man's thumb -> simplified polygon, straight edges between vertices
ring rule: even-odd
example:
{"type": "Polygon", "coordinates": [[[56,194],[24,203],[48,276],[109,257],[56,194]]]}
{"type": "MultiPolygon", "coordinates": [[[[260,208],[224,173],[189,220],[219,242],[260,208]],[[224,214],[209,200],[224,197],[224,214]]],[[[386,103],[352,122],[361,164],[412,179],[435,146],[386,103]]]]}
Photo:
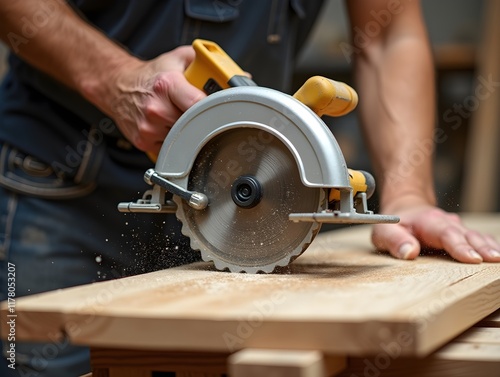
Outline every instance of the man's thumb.
{"type": "Polygon", "coordinates": [[[372,241],[377,249],[382,250],[389,251],[394,257],[407,260],[416,258],[420,252],[420,245],[418,241],[407,229],[400,225],[396,224],[378,224],[373,227],[372,236],[372,241]]]}

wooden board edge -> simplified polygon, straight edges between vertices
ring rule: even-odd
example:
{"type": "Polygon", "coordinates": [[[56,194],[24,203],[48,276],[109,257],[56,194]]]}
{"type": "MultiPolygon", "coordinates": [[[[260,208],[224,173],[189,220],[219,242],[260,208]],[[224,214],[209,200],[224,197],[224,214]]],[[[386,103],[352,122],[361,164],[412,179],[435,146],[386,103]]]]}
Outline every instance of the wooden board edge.
{"type": "MultiPolygon", "coordinates": [[[[483,270],[451,286],[444,288],[433,295],[434,300],[428,300],[420,309],[421,315],[415,315],[413,320],[417,327],[419,343],[417,347],[416,354],[421,357],[427,356],[481,320],[500,308],[500,275],[496,276],[488,271],[483,270]],[[482,281],[479,287],[476,281],[482,281]]],[[[408,310],[416,309],[413,307],[408,310]]]]}

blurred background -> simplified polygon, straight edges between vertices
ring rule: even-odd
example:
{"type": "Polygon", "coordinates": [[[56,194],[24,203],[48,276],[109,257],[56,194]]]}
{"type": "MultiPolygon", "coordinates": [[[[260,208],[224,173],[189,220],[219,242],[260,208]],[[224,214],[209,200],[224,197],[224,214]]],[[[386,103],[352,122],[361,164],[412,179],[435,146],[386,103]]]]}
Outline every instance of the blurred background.
{"type": "MultiPolygon", "coordinates": [[[[442,131],[440,139],[436,146],[435,163],[435,179],[439,205],[446,210],[457,212],[466,211],[499,211],[500,205],[496,189],[500,175],[498,148],[500,144],[500,89],[492,83],[500,81],[500,0],[421,0],[435,59],[438,101],[436,124],[442,131]],[[477,86],[481,86],[481,99],[476,95],[477,86]]],[[[350,66],[347,19],[342,0],[328,0],[306,47],[300,56],[294,81],[294,88],[298,88],[309,76],[323,75],[339,81],[352,82],[350,66]]],[[[371,171],[370,161],[363,144],[357,123],[357,115],[355,111],[346,117],[326,119],[341,147],[349,167],[371,171]]],[[[6,70],[6,47],[0,44],[0,78],[6,70]]],[[[376,210],[377,202],[376,196],[369,205],[376,210]]]]}
{"type": "MultiPolygon", "coordinates": [[[[500,144],[500,84],[485,85],[486,81],[500,83],[500,0],[421,0],[435,61],[437,97],[436,127],[440,128],[439,141],[436,146],[435,163],[435,180],[439,203],[442,208],[453,212],[470,211],[499,211],[500,207],[496,186],[500,183],[500,160],[498,151],[500,144]],[[481,95],[475,94],[479,86],[481,95]]],[[[352,83],[349,55],[348,21],[342,0],[329,0],[306,48],[301,55],[293,88],[298,88],[308,77],[318,74],[337,80],[352,83]],[[336,38],[332,44],[331,35],[336,38]]],[[[353,112],[347,116],[326,120],[340,145],[349,167],[371,171],[369,157],[364,149],[357,121],[357,113],[353,112]]],[[[377,206],[375,197],[370,203],[370,209],[377,206]]]]}

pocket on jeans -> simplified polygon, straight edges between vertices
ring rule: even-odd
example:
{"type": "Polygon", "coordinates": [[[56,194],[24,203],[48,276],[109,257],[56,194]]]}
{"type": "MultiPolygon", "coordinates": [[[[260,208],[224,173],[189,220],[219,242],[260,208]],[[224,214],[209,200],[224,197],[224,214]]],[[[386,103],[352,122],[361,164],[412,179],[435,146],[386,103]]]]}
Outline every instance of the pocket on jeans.
{"type": "Polygon", "coordinates": [[[50,165],[13,147],[5,143],[0,145],[0,186],[17,193],[49,199],[70,199],[87,195],[95,189],[96,185],[95,183],[78,184],[71,180],[65,179],[57,175],[50,165]]]}

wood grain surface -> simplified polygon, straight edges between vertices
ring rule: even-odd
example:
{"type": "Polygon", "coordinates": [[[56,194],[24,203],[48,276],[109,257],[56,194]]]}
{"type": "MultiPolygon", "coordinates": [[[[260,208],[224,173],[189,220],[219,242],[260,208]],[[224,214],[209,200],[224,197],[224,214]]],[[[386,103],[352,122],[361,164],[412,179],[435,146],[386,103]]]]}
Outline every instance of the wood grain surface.
{"type": "MultiPolygon", "coordinates": [[[[500,264],[469,265],[457,263],[441,253],[419,257],[416,261],[401,261],[375,251],[370,244],[370,226],[357,226],[337,231],[321,233],[299,259],[281,273],[269,275],[248,275],[215,271],[208,262],[121,279],[51,292],[19,299],[16,306],[17,315],[16,330],[18,339],[64,342],[100,347],[152,350],[193,350],[229,353],[246,348],[317,350],[329,354],[360,356],[392,351],[402,356],[424,356],[435,350],[493,312],[500,307],[500,264]]],[[[500,215],[486,215],[464,216],[467,224],[473,228],[500,236],[500,215]]],[[[2,335],[7,332],[6,321],[2,321],[2,335]]],[[[7,314],[3,303],[2,318],[7,314]]]]}

